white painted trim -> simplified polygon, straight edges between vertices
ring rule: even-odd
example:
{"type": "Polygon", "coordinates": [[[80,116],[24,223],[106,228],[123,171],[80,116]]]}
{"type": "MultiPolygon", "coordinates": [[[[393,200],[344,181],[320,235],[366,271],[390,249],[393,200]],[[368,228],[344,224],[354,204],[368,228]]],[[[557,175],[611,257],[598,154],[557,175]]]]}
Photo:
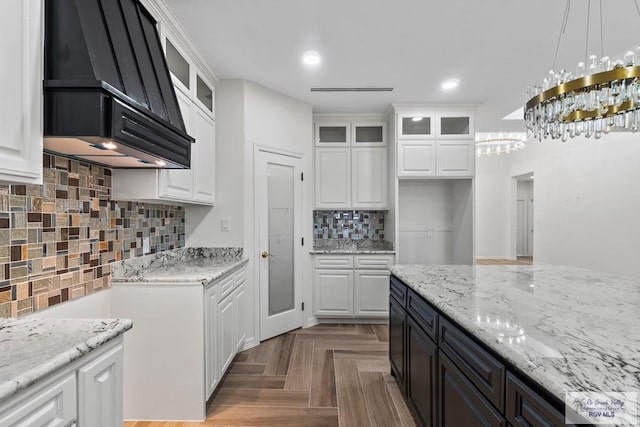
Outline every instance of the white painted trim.
{"type": "Polygon", "coordinates": [[[477,256],[476,259],[481,260],[496,259],[513,261],[517,259],[512,258],[508,255],[496,255],[494,256],[477,256]]]}
{"type": "Polygon", "coordinates": [[[335,318],[319,318],[319,324],[372,324],[387,324],[389,319],[388,317],[380,318],[343,318],[337,317],[335,318]]]}
{"type": "MultiPolygon", "coordinates": [[[[254,155],[258,154],[260,152],[268,153],[272,154],[281,155],[298,159],[304,158],[304,154],[298,152],[280,149],[278,148],[267,146],[256,143],[254,143],[255,150],[254,155]]],[[[255,165],[255,159],[254,161],[254,167],[255,165]]],[[[255,185],[255,178],[254,183],[255,185]]],[[[254,170],[255,173],[255,167],[254,170]]]]}

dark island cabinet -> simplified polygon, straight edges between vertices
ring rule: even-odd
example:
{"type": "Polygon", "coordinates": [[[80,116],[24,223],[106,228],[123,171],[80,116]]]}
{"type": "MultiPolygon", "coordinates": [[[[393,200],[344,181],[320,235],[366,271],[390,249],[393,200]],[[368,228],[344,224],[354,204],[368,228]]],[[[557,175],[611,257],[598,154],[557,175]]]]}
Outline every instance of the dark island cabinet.
{"type": "Polygon", "coordinates": [[[389,353],[391,369],[391,373],[396,379],[399,384],[402,391],[406,393],[405,370],[405,351],[406,317],[407,317],[402,305],[392,296],[389,301],[389,353]]]}
{"type": "Polygon", "coordinates": [[[412,318],[407,316],[407,352],[406,371],[407,397],[416,415],[424,426],[435,426],[436,390],[437,359],[438,349],[436,344],[412,318]]]}
{"type": "Polygon", "coordinates": [[[390,279],[389,320],[389,352],[391,371],[420,424],[429,427],[481,427],[565,427],[563,403],[510,366],[504,359],[483,344],[396,277],[392,275],[390,279]]]}

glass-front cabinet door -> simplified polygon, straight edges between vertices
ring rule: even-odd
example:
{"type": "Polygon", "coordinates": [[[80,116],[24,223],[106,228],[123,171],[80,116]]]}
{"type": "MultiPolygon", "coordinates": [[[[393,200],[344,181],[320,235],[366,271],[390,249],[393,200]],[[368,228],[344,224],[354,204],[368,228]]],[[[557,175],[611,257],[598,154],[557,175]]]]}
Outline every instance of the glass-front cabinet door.
{"type": "Polygon", "coordinates": [[[442,113],[438,115],[438,126],[437,139],[460,139],[473,138],[474,133],[473,124],[473,114],[462,112],[454,112],[450,113],[442,113]]]}
{"type": "Polygon", "coordinates": [[[399,114],[397,124],[398,139],[405,139],[422,140],[435,138],[434,125],[434,118],[433,114],[426,114],[417,112],[419,113],[411,114],[407,113],[399,114]]]}
{"type": "Polygon", "coordinates": [[[350,143],[350,122],[332,122],[330,123],[315,123],[315,144],[318,146],[348,146],[350,143]]]}
{"type": "Polygon", "coordinates": [[[353,122],[351,128],[352,142],[352,146],[384,146],[386,142],[386,123],[382,122],[353,122]]]}
{"type": "Polygon", "coordinates": [[[198,73],[196,73],[196,98],[201,107],[203,107],[207,112],[214,113],[214,95],[213,86],[206,82],[202,76],[198,73]]]}

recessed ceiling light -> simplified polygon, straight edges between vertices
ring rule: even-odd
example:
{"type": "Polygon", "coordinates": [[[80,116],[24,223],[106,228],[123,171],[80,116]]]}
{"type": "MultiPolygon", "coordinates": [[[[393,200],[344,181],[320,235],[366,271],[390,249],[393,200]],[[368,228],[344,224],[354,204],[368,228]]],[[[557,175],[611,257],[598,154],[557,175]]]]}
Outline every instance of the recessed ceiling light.
{"type": "Polygon", "coordinates": [[[106,142],[102,144],[105,149],[113,150],[117,148],[117,145],[115,143],[111,142],[106,142]]]}
{"type": "Polygon", "coordinates": [[[459,85],[460,81],[459,79],[449,79],[442,83],[441,87],[445,90],[450,90],[455,88],[459,85]]]}
{"type": "Polygon", "coordinates": [[[416,116],[418,117],[414,117],[413,116],[412,121],[417,122],[423,120],[423,117],[420,117],[416,116]]]}
{"type": "Polygon", "coordinates": [[[313,51],[308,51],[303,54],[303,56],[302,60],[304,64],[309,65],[317,65],[321,62],[321,58],[319,54],[317,52],[313,51]]]}
{"type": "Polygon", "coordinates": [[[156,165],[161,166],[165,166],[166,164],[166,162],[161,160],[156,160],[155,163],[156,165]]]}

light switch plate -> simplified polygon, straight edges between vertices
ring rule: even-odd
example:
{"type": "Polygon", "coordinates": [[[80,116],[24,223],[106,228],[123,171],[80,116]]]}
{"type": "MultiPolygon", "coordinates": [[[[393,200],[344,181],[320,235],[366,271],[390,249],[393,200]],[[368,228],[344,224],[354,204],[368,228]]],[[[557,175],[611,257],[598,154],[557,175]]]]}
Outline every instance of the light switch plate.
{"type": "Polygon", "coordinates": [[[221,221],[221,231],[225,232],[229,232],[230,230],[230,219],[228,218],[222,218],[221,221]]]}

